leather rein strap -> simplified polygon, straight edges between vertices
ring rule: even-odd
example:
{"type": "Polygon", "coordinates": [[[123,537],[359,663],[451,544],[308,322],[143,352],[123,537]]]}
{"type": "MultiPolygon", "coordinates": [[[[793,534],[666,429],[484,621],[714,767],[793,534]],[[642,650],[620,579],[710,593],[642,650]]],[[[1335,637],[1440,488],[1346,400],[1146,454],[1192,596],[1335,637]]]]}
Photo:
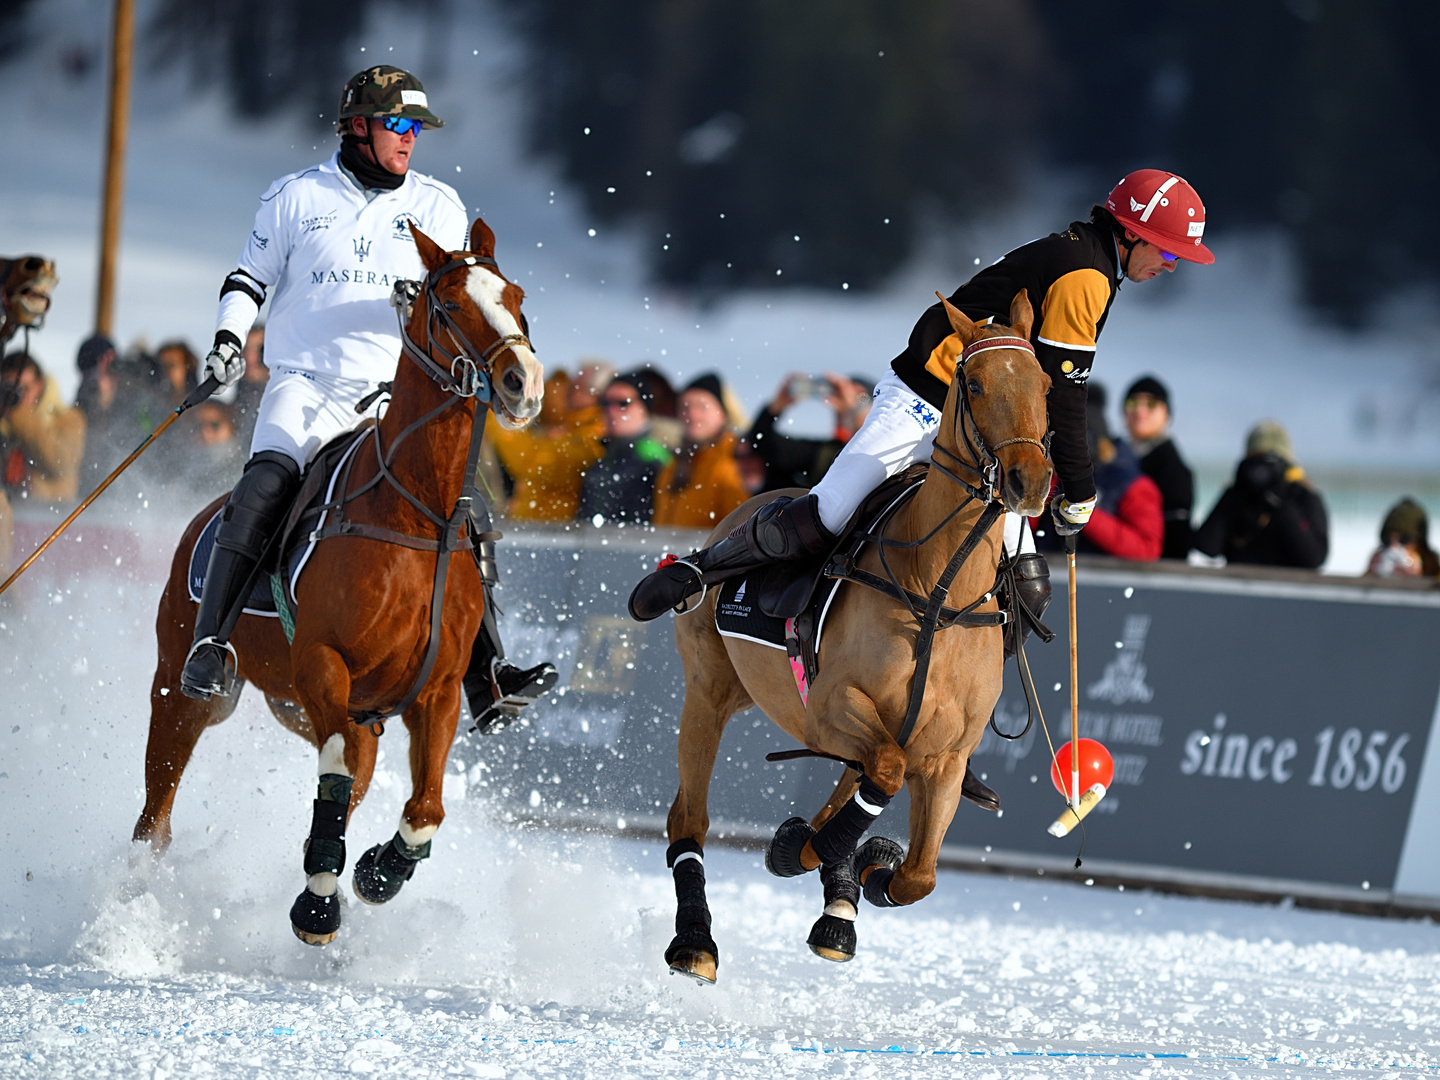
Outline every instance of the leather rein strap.
{"type": "Polygon", "coordinates": [[[937,442],[931,468],[960,486],[968,494],[934,529],[917,541],[901,542],[888,539],[884,534],[893,513],[862,539],[875,541],[888,580],[855,567],[851,558],[833,563],[826,572],[877,590],[903,603],[920,624],[914,648],[915,670],[907,710],[896,740],[902,749],[912,734],[922,708],[935,632],[953,625],[978,626],[1003,626],[1010,616],[1004,611],[981,613],[973,610],[993,597],[994,588],[960,610],[943,604],[956,575],[1005,509],[996,494],[1002,482],[997,450],[1018,443],[1033,444],[1048,452],[1047,442],[1027,437],[1013,437],[988,448],[975,423],[964,366],[975,354],[1007,348],[1035,354],[1030,341],[1016,336],[999,336],[980,339],[963,349],[954,376],[960,380],[960,412],[958,432],[973,460],[962,458],[937,442]],[[927,543],[971,502],[981,502],[984,508],[961,542],[926,599],[904,588],[884,557],[887,547],[915,548],[927,543]],[[969,483],[939,461],[939,453],[981,478],[981,486],[969,483]]]}
{"type": "Polygon", "coordinates": [[[498,539],[500,534],[492,529],[489,508],[475,482],[486,420],[493,393],[492,374],[494,358],[503,350],[530,343],[524,335],[503,335],[483,351],[476,349],[468,340],[435,291],[440,280],[453,270],[483,265],[499,271],[493,258],[466,254],[431,271],[424,282],[397,280],[391,299],[399,321],[402,352],[448,393],[443,403],[405,428],[386,452],[382,446],[378,423],[370,432],[376,448],[377,473],[353,493],[345,494],[356,455],[351,457],[337,486],[336,500],[322,510],[335,510],[337,520],[311,535],[316,541],[335,536],[359,537],[437,554],[430,608],[429,634],[424,658],[409,691],[393,708],[351,712],[351,720],[381,735],[386,719],[403,713],[414,704],[427,683],[438,656],[445,590],[451,553],[471,549],[480,541],[498,539]],[[464,399],[476,399],[467,454],[462,492],[446,518],[428,508],[398,480],[390,469],[399,446],[409,436],[464,399]],[[439,539],[412,536],[369,524],[344,520],[344,505],[383,481],[387,482],[439,530],[439,539]],[[413,303],[422,299],[426,305],[428,344],[449,363],[441,365],[409,335],[407,323],[413,303]],[[461,536],[473,510],[483,529],[472,536],[461,536]],[[440,341],[442,330],[458,351],[451,353],[440,341]]]}

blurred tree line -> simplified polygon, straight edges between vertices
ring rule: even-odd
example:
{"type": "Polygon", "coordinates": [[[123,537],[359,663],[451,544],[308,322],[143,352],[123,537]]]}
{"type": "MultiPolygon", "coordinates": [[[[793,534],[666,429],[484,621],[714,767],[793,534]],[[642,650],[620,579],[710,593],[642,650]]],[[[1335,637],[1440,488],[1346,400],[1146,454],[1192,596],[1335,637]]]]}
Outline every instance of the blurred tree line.
{"type": "MultiPolygon", "coordinates": [[[[1051,0],[496,0],[525,43],[531,150],[552,160],[598,220],[639,227],[657,280],[704,294],[757,285],[875,286],[906,259],[931,224],[994,213],[1035,169],[1063,168],[1092,182],[1096,200],[1128,169],[1152,165],[1175,169],[1193,181],[1206,200],[1213,231],[1272,225],[1287,230],[1296,245],[1306,298],[1338,321],[1356,325],[1384,293],[1422,279],[1433,284],[1440,217],[1431,209],[1440,173],[1439,84],[1428,71],[1428,52],[1440,33],[1440,5],[1431,0],[1213,0],[1206,4],[1163,5],[1117,0],[1101,5],[1051,0]]],[[[367,19],[396,15],[373,0],[160,0],[148,32],[156,55],[187,59],[199,81],[221,82],[238,113],[254,117],[292,106],[329,118],[367,19]]],[[[405,13],[444,31],[458,0],[417,0],[405,13]]],[[[0,50],[12,43],[26,0],[0,0],[0,50]]]]}

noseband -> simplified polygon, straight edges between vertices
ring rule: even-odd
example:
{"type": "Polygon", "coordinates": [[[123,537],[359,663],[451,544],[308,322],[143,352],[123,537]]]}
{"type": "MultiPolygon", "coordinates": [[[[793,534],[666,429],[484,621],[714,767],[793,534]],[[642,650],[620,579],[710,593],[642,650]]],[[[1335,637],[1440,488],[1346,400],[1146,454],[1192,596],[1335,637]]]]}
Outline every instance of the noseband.
{"type": "Polygon", "coordinates": [[[975,487],[938,462],[933,462],[940,472],[961,486],[974,498],[987,504],[996,497],[1002,484],[998,451],[1010,445],[1027,444],[1036,446],[1049,456],[1049,434],[1042,440],[1021,436],[1004,439],[990,448],[976,425],[967,381],[964,377],[964,369],[969,360],[980,353],[1001,349],[1023,351],[1035,357],[1034,348],[1027,339],[1016,336],[998,336],[977,340],[964,348],[957,363],[954,376],[960,383],[960,414],[957,430],[974,461],[967,461],[936,441],[934,448],[958,464],[975,472],[983,478],[983,489],[975,487]]]}

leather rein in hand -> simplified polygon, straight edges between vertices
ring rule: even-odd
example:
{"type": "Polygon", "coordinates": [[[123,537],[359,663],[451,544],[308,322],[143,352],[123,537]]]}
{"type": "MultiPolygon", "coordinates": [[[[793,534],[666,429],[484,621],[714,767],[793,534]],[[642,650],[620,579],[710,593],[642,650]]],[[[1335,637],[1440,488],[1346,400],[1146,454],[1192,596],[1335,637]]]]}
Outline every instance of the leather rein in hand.
{"type": "MultiPolygon", "coordinates": [[[[316,541],[334,536],[361,537],[438,554],[432,589],[428,645],[418,673],[407,694],[392,708],[351,712],[351,719],[379,736],[387,719],[404,713],[416,701],[428,681],[438,655],[444,594],[451,554],[501,536],[491,526],[489,507],[476,485],[478,462],[493,390],[492,373],[496,355],[520,345],[532,348],[525,334],[502,335],[482,352],[469,341],[435,290],[441,279],[454,270],[482,265],[499,272],[494,258],[466,254],[430,271],[424,281],[396,280],[389,303],[396,308],[403,352],[448,394],[442,404],[404,428],[386,452],[382,445],[378,424],[370,430],[376,447],[377,474],[353,492],[346,493],[356,455],[351,456],[337,484],[335,501],[320,509],[335,511],[336,520],[311,534],[316,541]],[[469,441],[462,491],[448,517],[434,511],[403,486],[391,470],[396,450],[407,437],[462,401],[473,398],[476,402],[469,441]],[[439,530],[439,538],[416,537],[364,523],[344,520],[344,506],[385,480],[439,530]],[[411,337],[407,324],[415,301],[423,299],[426,306],[429,347],[447,363],[439,363],[411,337]],[[480,530],[461,536],[472,514],[480,530]],[[457,351],[451,352],[440,340],[443,331],[457,351]]],[[[364,413],[380,395],[390,392],[391,384],[381,383],[379,389],[356,404],[356,412],[364,413]]]]}

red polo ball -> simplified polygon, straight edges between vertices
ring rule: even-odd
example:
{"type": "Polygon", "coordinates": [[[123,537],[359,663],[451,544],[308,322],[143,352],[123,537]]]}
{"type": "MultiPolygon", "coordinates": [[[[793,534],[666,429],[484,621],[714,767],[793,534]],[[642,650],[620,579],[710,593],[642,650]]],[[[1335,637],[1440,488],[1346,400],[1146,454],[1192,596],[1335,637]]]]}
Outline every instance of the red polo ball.
{"type": "MultiPolygon", "coordinates": [[[[1079,766],[1080,788],[1082,793],[1098,782],[1108,789],[1113,779],[1114,765],[1110,752],[1098,740],[1083,738],[1079,740],[1079,766]]],[[[1071,774],[1071,745],[1068,741],[1056,752],[1056,760],[1052,762],[1051,773],[1052,782],[1062,796],[1068,798],[1071,774]]]]}

